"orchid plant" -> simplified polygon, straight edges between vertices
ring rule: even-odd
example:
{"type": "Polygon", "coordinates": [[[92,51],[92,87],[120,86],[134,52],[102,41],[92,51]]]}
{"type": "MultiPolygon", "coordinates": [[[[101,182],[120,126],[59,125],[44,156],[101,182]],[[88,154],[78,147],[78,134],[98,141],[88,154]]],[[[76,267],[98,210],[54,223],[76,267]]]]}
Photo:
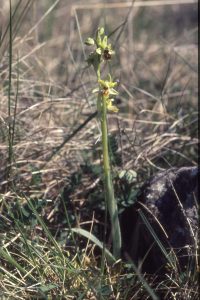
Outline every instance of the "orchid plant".
{"type": "Polygon", "coordinates": [[[98,28],[96,32],[95,38],[88,37],[85,44],[94,48],[94,49],[89,55],[87,62],[89,66],[93,66],[95,72],[97,76],[97,82],[98,86],[93,91],[93,93],[97,93],[97,106],[98,116],[100,120],[101,124],[102,145],[103,159],[104,180],[105,198],[106,204],[108,208],[109,213],[111,222],[112,238],[113,246],[113,254],[117,260],[120,256],[121,250],[121,234],[119,222],[118,213],[117,203],[115,199],[111,171],[110,166],[110,162],[108,144],[108,136],[107,115],[107,111],[114,112],[114,113],[118,112],[118,108],[113,104],[114,98],[118,93],[115,89],[117,82],[114,82],[110,74],[108,74],[105,80],[101,78],[101,65],[111,60],[114,54],[111,44],[108,44],[108,38],[104,32],[104,28],[98,28]]]}

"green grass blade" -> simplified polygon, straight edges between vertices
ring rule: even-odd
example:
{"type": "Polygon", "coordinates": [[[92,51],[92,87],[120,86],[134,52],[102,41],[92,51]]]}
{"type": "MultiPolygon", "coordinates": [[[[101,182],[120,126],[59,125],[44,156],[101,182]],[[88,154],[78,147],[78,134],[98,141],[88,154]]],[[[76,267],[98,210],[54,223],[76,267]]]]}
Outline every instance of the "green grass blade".
{"type": "Polygon", "coordinates": [[[159,247],[161,251],[164,255],[170,264],[173,269],[175,268],[175,264],[172,259],[171,255],[169,255],[165,249],[165,248],[156,234],[154,230],[149,222],[142,211],[140,209],[138,212],[149,231],[153,237],[155,241],[159,247]]]}
{"type": "Polygon", "coordinates": [[[138,277],[138,278],[148,293],[150,295],[151,299],[155,300],[159,300],[158,296],[157,296],[153,290],[149,285],[142,274],[139,272],[137,268],[133,262],[131,262],[131,265],[134,271],[138,277]]]}
{"type": "Polygon", "coordinates": [[[31,274],[27,274],[27,271],[12,257],[9,253],[2,249],[0,249],[0,256],[6,260],[6,261],[12,265],[22,273],[28,277],[35,282],[36,282],[36,280],[31,274]]]}
{"type": "MultiPolygon", "coordinates": [[[[81,228],[72,228],[71,230],[76,233],[82,236],[83,236],[94,243],[96,245],[102,250],[103,250],[103,243],[90,232],[87,231],[81,228]]],[[[113,256],[109,250],[105,248],[105,255],[109,262],[111,263],[115,263],[116,261],[115,257],[113,256]]]]}

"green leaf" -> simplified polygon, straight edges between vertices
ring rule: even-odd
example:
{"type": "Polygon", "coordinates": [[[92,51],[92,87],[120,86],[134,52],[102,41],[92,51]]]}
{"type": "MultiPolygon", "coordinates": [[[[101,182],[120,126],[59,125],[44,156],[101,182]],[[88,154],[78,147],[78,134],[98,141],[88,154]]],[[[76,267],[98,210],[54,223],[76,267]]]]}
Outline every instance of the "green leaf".
{"type": "Polygon", "coordinates": [[[107,296],[107,297],[111,295],[112,294],[112,290],[110,286],[108,285],[104,285],[106,286],[101,286],[99,290],[99,291],[101,294],[102,295],[105,297],[107,296]]]}
{"type": "Polygon", "coordinates": [[[98,28],[99,34],[102,35],[104,34],[104,28],[102,27],[100,28],[98,28]]]}
{"type": "MultiPolygon", "coordinates": [[[[103,250],[104,246],[102,242],[95,237],[92,233],[85,230],[81,228],[72,228],[71,230],[76,233],[82,236],[83,236],[94,243],[95,244],[101,249],[103,250]]],[[[109,250],[106,247],[105,249],[105,255],[109,262],[112,263],[116,262],[116,260],[109,250]]]]}
{"type": "Polygon", "coordinates": [[[54,284],[46,284],[48,285],[43,285],[39,287],[39,289],[42,293],[46,293],[53,289],[58,287],[58,285],[54,284]]]}
{"type": "Polygon", "coordinates": [[[98,68],[98,66],[100,62],[100,58],[99,54],[95,53],[97,52],[94,52],[90,53],[90,54],[87,60],[86,60],[89,66],[92,65],[93,65],[93,66],[95,70],[95,72],[98,68]]]}
{"type": "Polygon", "coordinates": [[[96,42],[95,40],[97,47],[101,47],[101,38],[100,29],[98,29],[96,33],[96,42]]]}
{"type": "Polygon", "coordinates": [[[137,175],[137,173],[133,170],[122,170],[119,174],[119,178],[122,179],[122,178],[126,180],[129,184],[136,181],[137,175]]]}
{"type": "Polygon", "coordinates": [[[138,189],[131,189],[130,193],[127,200],[127,204],[130,205],[134,203],[135,203],[135,202],[137,198],[139,193],[138,189]]]}
{"type": "Polygon", "coordinates": [[[102,43],[102,47],[104,50],[107,46],[107,36],[104,36],[102,43]]]}
{"type": "Polygon", "coordinates": [[[30,216],[30,212],[28,210],[27,211],[23,205],[21,208],[21,210],[22,212],[25,217],[29,217],[30,216]]]}

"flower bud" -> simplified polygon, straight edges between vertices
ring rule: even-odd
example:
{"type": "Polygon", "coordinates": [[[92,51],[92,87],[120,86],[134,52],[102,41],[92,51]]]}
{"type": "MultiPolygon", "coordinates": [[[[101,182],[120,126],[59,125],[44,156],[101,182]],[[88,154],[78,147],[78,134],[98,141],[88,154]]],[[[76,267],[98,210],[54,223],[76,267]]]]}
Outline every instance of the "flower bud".
{"type": "Polygon", "coordinates": [[[89,37],[89,38],[86,39],[85,44],[88,46],[90,46],[95,44],[94,39],[89,37]]]}

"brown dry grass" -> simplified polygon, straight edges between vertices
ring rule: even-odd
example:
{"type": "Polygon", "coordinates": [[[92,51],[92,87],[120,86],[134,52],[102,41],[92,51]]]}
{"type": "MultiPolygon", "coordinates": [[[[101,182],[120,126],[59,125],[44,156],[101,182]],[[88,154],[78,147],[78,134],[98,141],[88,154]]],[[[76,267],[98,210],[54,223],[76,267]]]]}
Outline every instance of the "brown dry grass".
{"type": "MultiPolygon", "coordinates": [[[[112,124],[111,131],[119,134],[119,126],[124,133],[122,138],[125,160],[124,168],[140,168],[143,164],[147,167],[152,164],[162,169],[164,167],[155,162],[166,153],[173,152],[172,157],[185,155],[185,164],[195,164],[195,156],[190,155],[190,146],[197,144],[197,136],[190,137],[190,127],[197,118],[196,112],[197,86],[197,47],[195,43],[195,28],[186,26],[185,33],[179,25],[176,29],[168,24],[168,35],[175,35],[165,42],[159,28],[151,19],[153,15],[157,16],[158,22],[162,22],[165,7],[152,8],[134,8],[133,13],[129,15],[128,23],[123,29],[120,39],[116,40],[115,49],[117,53],[113,72],[120,78],[121,85],[119,89],[121,104],[121,110],[118,117],[112,115],[111,120],[112,124]],[[150,18],[149,24],[154,31],[151,41],[151,30],[140,29],[141,33],[136,32],[137,23],[143,13],[143,19],[150,18]],[[135,153],[131,151],[130,139],[134,144],[135,153]],[[182,36],[175,33],[182,30],[182,36]]],[[[14,149],[15,155],[15,165],[21,177],[25,173],[30,173],[28,160],[34,168],[40,168],[56,146],[80,124],[95,108],[95,99],[90,95],[92,75],[83,69],[85,64],[78,30],[79,26],[83,39],[96,28],[97,24],[102,23],[105,10],[96,8],[75,11],[77,19],[73,15],[73,8],[61,1],[53,11],[40,25],[34,26],[43,15],[48,6],[34,4],[23,23],[22,27],[15,40],[13,62],[13,108],[18,87],[16,125],[16,133],[14,149]]],[[[54,175],[56,169],[60,178],[64,177],[77,167],[81,160],[81,153],[83,149],[92,149],[98,133],[96,123],[93,121],[63,148],[43,172],[54,175]]],[[[7,60],[5,54],[1,63],[2,88],[1,93],[1,114],[2,132],[6,135],[7,121],[7,93],[5,83],[8,78],[7,60]]],[[[110,32],[124,21],[129,8],[120,9],[106,9],[107,26],[110,32]]],[[[4,158],[2,162],[3,166],[6,161],[6,139],[1,141],[1,151],[4,158]]],[[[171,19],[176,18],[176,10],[171,19]]],[[[172,161],[168,161],[167,165],[173,165],[172,161]]],[[[45,184],[49,187],[49,183],[45,180],[45,184]]],[[[116,39],[117,33],[112,39],[116,39]]]]}

